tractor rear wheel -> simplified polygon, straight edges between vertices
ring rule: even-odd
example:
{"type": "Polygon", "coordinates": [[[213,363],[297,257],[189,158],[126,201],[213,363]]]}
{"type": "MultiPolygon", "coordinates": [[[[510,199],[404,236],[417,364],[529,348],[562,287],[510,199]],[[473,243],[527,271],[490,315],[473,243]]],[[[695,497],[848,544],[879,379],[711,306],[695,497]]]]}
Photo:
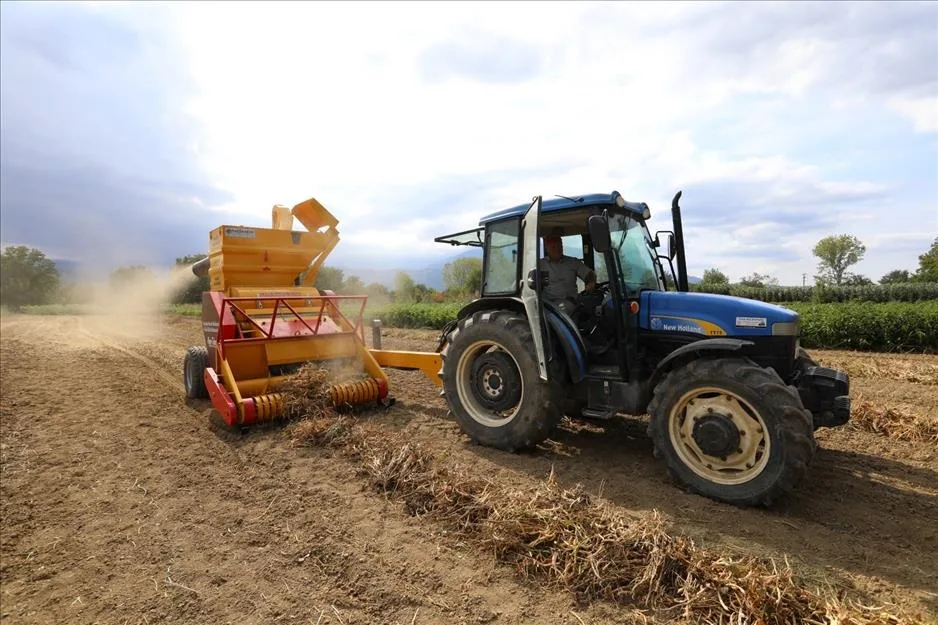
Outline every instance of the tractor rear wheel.
{"type": "Polygon", "coordinates": [[[657,386],[648,410],[651,417],[648,432],[653,441],[656,457],[663,458],[672,477],[694,492],[713,499],[741,506],[770,505],[780,497],[792,491],[805,475],[816,450],[811,415],[803,406],[796,391],[785,384],[773,370],[760,367],[750,359],[736,358],[696,360],[669,373],[657,386]]]}
{"type": "Polygon", "coordinates": [[[202,346],[194,346],[187,349],[184,361],[184,383],[187,399],[204,399],[209,397],[207,389],[205,385],[204,374],[208,362],[207,349],[202,346]]]}
{"type": "MultiPolygon", "coordinates": [[[[561,421],[562,385],[558,382],[548,384],[540,380],[532,335],[527,318],[509,310],[479,311],[460,320],[448,337],[441,352],[443,392],[451,411],[465,433],[478,444],[508,451],[515,451],[533,446],[547,438],[561,421]]],[[[563,372],[555,371],[559,376],[553,379],[563,380],[563,372]]]]}

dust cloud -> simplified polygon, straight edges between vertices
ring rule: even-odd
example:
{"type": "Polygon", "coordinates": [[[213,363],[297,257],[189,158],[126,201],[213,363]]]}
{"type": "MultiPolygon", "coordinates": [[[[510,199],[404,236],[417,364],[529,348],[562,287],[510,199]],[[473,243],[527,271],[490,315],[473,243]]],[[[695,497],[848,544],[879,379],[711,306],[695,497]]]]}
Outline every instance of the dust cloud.
{"type": "Polygon", "coordinates": [[[191,266],[179,266],[167,271],[146,271],[122,282],[85,283],[82,288],[88,290],[82,294],[82,308],[85,313],[84,326],[90,331],[100,336],[127,339],[155,340],[160,338],[165,318],[163,314],[172,303],[177,294],[195,284],[198,279],[191,271],[191,266]]]}

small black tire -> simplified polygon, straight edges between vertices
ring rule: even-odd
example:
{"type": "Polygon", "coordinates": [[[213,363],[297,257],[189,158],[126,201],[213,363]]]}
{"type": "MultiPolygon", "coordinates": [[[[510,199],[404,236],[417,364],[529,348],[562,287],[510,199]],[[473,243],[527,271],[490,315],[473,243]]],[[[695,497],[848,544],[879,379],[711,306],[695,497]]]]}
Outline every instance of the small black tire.
{"type": "Polygon", "coordinates": [[[208,362],[207,349],[202,346],[194,346],[187,349],[184,361],[184,373],[183,380],[187,399],[207,399],[209,396],[204,379],[204,372],[207,367],[208,362]]]}
{"type": "Polygon", "coordinates": [[[512,452],[532,447],[549,437],[561,421],[562,381],[566,372],[552,366],[551,378],[558,381],[547,384],[540,379],[531,330],[526,316],[506,310],[489,310],[477,312],[460,320],[446,338],[441,354],[443,365],[440,373],[443,384],[443,394],[451,412],[465,433],[477,444],[512,452]],[[518,402],[508,406],[500,406],[501,402],[511,402],[516,397],[518,402]],[[485,359],[485,365],[481,369],[477,366],[479,359],[485,359]],[[511,412],[507,417],[499,412],[511,412]]]}
{"type": "Polygon", "coordinates": [[[650,418],[648,433],[653,442],[655,456],[664,460],[670,475],[689,490],[715,500],[743,507],[771,505],[793,491],[806,475],[817,448],[811,414],[804,408],[795,389],[786,385],[773,369],[761,367],[747,358],[728,357],[720,359],[698,359],[672,371],[657,385],[648,408],[650,418]],[[727,420],[735,426],[735,439],[729,438],[737,448],[722,458],[708,454],[702,450],[696,426],[689,430],[690,425],[704,419],[724,419],[719,428],[727,428],[727,420]]]}

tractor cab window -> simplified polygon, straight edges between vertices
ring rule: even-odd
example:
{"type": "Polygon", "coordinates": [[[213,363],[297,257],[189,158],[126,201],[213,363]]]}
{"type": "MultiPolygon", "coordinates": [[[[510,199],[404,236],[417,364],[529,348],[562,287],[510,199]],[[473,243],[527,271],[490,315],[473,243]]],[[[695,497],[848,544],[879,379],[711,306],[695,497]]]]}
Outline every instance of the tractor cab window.
{"type": "MultiPolygon", "coordinates": [[[[660,281],[660,276],[656,262],[654,249],[651,244],[650,234],[642,221],[633,217],[619,214],[609,214],[609,221],[612,250],[618,257],[622,273],[621,280],[627,292],[632,295],[643,289],[664,290],[664,286],[660,281]]],[[[597,253],[595,260],[597,282],[608,281],[608,269],[605,264],[605,258],[597,253]]]]}
{"type": "Polygon", "coordinates": [[[484,268],[484,279],[482,287],[482,296],[512,294],[517,292],[520,268],[519,243],[520,219],[516,218],[493,223],[488,226],[486,233],[487,243],[485,247],[484,268]]]}

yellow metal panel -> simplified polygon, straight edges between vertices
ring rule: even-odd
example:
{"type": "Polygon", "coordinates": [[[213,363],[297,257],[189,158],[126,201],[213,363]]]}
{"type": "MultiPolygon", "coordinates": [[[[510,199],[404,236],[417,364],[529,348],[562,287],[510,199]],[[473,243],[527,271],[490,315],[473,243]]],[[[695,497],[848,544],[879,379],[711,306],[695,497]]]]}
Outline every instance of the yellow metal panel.
{"type": "Polygon", "coordinates": [[[293,215],[299,220],[308,231],[314,232],[325,226],[333,228],[338,225],[338,220],[319,202],[314,198],[310,198],[294,206],[292,210],[293,215]]]}
{"type": "Polygon", "coordinates": [[[356,341],[354,335],[322,335],[318,337],[302,337],[274,340],[261,344],[267,347],[266,359],[269,366],[284,364],[300,363],[310,361],[320,361],[355,356],[357,351],[356,341]]]}
{"type": "Polygon", "coordinates": [[[319,264],[336,244],[338,236],[336,231],[316,232],[305,232],[282,229],[224,225],[213,229],[210,235],[210,267],[209,274],[214,288],[221,290],[234,286],[292,286],[296,278],[308,268],[315,259],[319,264]]]}
{"type": "Polygon", "coordinates": [[[442,386],[442,381],[438,374],[442,366],[442,359],[439,353],[427,352],[369,350],[371,355],[380,366],[397,369],[414,370],[419,370],[437,386],[442,386]]]}
{"type": "Polygon", "coordinates": [[[268,376],[268,363],[266,357],[265,343],[261,342],[254,343],[226,343],[224,357],[236,381],[243,379],[264,377],[268,376]]]}

